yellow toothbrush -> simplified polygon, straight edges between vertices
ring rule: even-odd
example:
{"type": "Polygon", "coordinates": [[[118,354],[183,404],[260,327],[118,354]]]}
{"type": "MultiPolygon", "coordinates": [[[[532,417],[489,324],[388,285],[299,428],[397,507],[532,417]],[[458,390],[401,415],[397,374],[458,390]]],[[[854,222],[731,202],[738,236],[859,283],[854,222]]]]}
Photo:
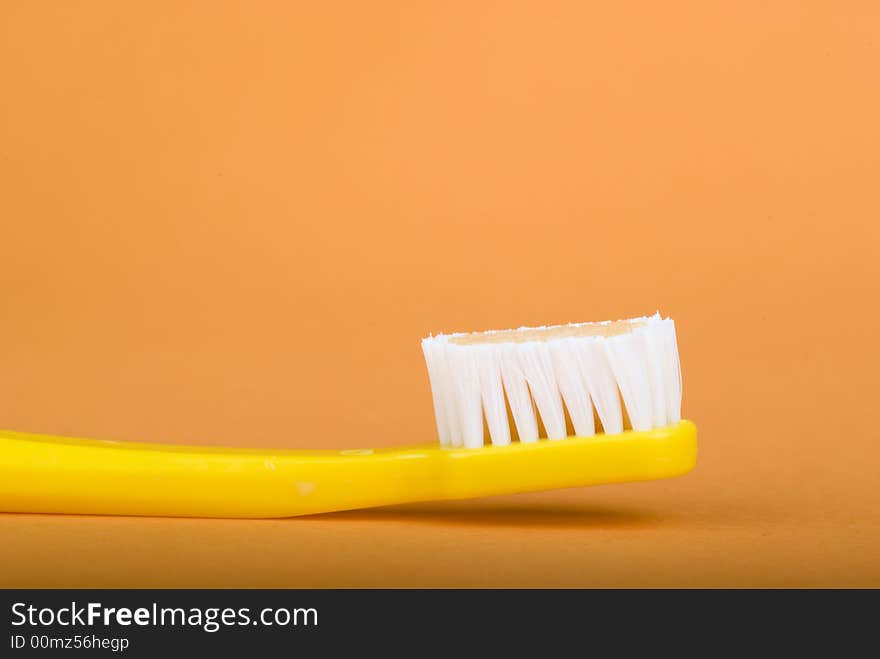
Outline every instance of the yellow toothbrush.
{"type": "Polygon", "coordinates": [[[440,500],[673,477],[692,470],[697,456],[695,424],[676,418],[681,393],[677,351],[672,323],[656,316],[627,321],[432,337],[424,341],[441,444],[368,450],[277,450],[210,448],[79,439],[0,431],[0,512],[18,512],[252,518],[282,517],[428,500],[440,500]],[[489,430],[489,445],[484,444],[484,421],[489,430]],[[607,432],[595,432],[596,420],[607,432]]]}

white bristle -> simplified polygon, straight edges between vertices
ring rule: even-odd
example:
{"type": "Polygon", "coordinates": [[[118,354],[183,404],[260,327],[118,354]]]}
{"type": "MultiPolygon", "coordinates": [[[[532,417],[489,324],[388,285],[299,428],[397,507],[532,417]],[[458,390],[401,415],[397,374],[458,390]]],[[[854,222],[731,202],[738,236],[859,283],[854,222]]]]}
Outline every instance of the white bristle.
{"type": "Polygon", "coordinates": [[[452,405],[447,401],[446,368],[446,360],[442,353],[442,346],[436,342],[427,339],[422,342],[423,351],[429,375],[429,379],[431,386],[438,435],[441,445],[446,446],[451,444],[451,425],[452,405]]]}
{"type": "Polygon", "coordinates": [[[559,389],[573,426],[574,431],[576,436],[592,436],[595,432],[593,409],[591,404],[589,392],[586,388],[578,353],[580,342],[572,338],[564,338],[557,341],[551,341],[547,344],[553,357],[554,368],[559,389]]]}
{"type": "Polygon", "coordinates": [[[484,445],[484,418],[492,445],[509,445],[512,433],[508,416],[508,405],[519,442],[534,442],[539,440],[539,418],[548,439],[563,439],[566,435],[566,410],[576,436],[595,435],[594,410],[605,433],[612,434],[624,431],[624,410],[633,430],[646,430],[680,421],[681,378],[674,322],[657,315],[617,322],[593,323],[468,334],[437,335],[421,341],[432,391],[439,440],[443,446],[475,448],[484,445]]]}
{"type": "Polygon", "coordinates": [[[506,445],[510,443],[511,437],[506,408],[501,371],[501,358],[499,353],[490,346],[477,346],[477,357],[481,395],[483,410],[493,445],[506,445]]]}
{"type": "Polygon", "coordinates": [[[623,431],[623,416],[619,389],[608,359],[603,340],[595,338],[577,341],[575,353],[581,371],[581,375],[590,398],[590,402],[595,409],[605,433],[610,434],[618,433],[623,431]]]}
{"type": "Polygon", "coordinates": [[[564,439],[566,435],[565,419],[563,406],[547,343],[543,342],[527,342],[515,344],[524,375],[536,407],[544,425],[548,439],[564,439]]]}
{"type": "Polygon", "coordinates": [[[463,445],[468,448],[475,448],[483,445],[483,422],[480,385],[477,363],[477,351],[469,350],[462,346],[452,346],[447,347],[447,355],[453,392],[453,398],[457,406],[457,415],[459,426],[453,436],[453,445],[463,445]]]}
{"type": "MultiPolygon", "coordinates": [[[[501,344],[498,348],[501,361],[502,380],[518,435],[521,442],[534,442],[538,440],[538,427],[534,407],[516,345],[512,344],[501,344]]],[[[493,350],[496,346],[490,346],[493,350]]]]}

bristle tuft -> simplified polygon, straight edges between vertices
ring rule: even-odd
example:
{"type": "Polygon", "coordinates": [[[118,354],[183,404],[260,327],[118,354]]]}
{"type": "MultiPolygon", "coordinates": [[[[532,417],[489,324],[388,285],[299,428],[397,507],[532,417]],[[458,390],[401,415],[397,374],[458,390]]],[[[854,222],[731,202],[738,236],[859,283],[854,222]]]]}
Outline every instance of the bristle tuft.
{"type": "Polygon", "coordinates": [[[625,418],[634,430],[647,430],[680,421],[681,378],[674,322],[657,315],[629,320],[467,334],[436,335],[421,341],[432,391],[439,440],[443,446],[474,448],[484,446],[484,419],[492,445],[504,446],[511,442],[512,429],[508,417],[508,406],[519,442],[534,442],[539,440],[539,421],[549,439],[565,439],[567,415],[576,436],[592,436],[596,432],[594,412],[606,434],[623,432],[625,418]]]}

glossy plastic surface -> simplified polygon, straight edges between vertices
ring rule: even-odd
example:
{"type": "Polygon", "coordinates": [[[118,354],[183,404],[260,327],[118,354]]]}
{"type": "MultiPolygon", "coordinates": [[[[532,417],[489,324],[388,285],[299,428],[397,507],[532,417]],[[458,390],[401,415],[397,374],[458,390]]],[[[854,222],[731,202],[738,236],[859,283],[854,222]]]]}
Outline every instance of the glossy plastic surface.
{"type": "Polygon", "coordinates": [[[194,447],[78,439],[0,431],[0,512],[20,512],[250,518],[291,516],[417,501],[463,498],[589,485],[666,478],[690,472],[696,461],[696,427],[688,420],[676,425],[644,432],[629,431],[618,434],[473,449],[447,449],[434,445],[369,450],[329,451],[291,451],[194,447]]]}

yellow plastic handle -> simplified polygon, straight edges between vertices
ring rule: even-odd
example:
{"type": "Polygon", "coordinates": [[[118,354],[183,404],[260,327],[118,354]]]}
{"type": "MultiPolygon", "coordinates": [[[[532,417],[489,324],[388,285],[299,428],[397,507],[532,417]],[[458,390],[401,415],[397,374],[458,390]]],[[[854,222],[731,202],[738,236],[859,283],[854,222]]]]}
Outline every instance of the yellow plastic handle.
{"type": "Polygon", "coordinates": [[[687,420],[675,425],[644,432],[629,431],[618,434],[473,449],[446,449],[435,445],[371,450],[309,451],[209,448],[78,439],[0,431],[0,512],[20,512],[250,518],[283,517],[418,501],[452,499],[588,485],[666,478],[690,472],[696,461],[696,426],[687,420]]]}

